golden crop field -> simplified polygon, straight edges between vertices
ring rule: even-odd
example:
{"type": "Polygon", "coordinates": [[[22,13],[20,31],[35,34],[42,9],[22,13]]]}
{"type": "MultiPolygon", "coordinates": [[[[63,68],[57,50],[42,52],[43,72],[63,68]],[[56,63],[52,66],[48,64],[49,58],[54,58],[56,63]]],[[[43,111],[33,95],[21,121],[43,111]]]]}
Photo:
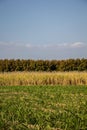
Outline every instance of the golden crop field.
{"type": "Polygon", "coordinates": [[[87,85],[87,72],[3,72],[5,73],[0,73],[0,86],[22,86],[37,85],[87,85]]]}

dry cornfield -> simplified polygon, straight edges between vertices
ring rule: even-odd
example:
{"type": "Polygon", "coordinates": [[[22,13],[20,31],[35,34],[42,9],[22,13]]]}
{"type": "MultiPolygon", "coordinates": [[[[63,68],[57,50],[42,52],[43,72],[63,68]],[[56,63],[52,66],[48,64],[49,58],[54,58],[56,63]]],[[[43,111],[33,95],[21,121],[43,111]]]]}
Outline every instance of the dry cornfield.
{"type": "Polygon", "coordinates": [[[4,73],[0,73],[0,86],[22,86],[37,85],[87,85],[87,72],[6,72],[4,73]]]}

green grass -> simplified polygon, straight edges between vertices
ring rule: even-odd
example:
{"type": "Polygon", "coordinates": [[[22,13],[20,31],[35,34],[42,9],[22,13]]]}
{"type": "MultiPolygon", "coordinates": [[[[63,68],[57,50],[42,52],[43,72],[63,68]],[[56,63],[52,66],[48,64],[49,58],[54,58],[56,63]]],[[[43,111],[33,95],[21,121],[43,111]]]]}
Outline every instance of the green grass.
{"type": "Polygon", "coordinates": [[[4,87],[0,87],[0,130],[87,130],[87,86],[40,86],[7,86],[2,86],[4,87]]]}

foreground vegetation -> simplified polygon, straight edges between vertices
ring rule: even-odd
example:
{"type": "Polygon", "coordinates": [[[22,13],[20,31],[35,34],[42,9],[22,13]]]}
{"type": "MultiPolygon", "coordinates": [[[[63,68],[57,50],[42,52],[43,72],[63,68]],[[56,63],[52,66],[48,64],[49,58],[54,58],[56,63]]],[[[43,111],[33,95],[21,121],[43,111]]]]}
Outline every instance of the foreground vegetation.
{"type": "Polygon", "coordinates": [[[0,88],[0,130],[87,130],[87,86],[4,86],[0,88]]]}
{"type": "Polygon", "coordinates": [[[5,73],[0,73],[0,86],[22,86],[37,85],[87,85],[87,72],[3,72],[5,73]]]}

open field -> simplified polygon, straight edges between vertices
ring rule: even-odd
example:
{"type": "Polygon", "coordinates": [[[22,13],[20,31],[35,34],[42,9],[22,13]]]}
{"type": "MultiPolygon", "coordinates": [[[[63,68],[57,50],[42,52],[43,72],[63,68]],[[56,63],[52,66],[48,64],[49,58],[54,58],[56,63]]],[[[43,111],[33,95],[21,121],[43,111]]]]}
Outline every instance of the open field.
{"type": "Polygon", "coordinates": [[[37,85],[87,85],[87,72],[7,72],[9,73],[3,72],[5,73],[0,73],[0,86],[22,86],[37,85]]]}
{"type": "Polygon", "coordinates": [[[1,87],[0,88],[0,130],[87,130],[87,86],[3,86],[1,87]]]}

